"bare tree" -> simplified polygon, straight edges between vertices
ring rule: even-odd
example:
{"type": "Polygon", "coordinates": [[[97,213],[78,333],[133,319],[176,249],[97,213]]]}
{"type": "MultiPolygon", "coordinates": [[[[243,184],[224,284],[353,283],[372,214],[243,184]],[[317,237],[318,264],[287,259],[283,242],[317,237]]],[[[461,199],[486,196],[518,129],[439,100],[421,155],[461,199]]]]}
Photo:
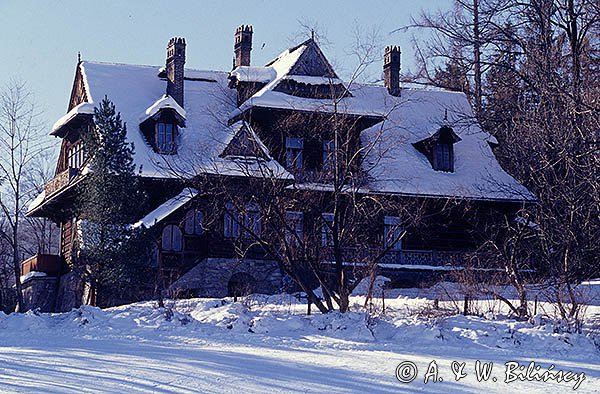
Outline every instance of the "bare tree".
{"type": "Polygon", "coordinates": [[[0,207],[7,230],[1,234],[11,247],[12,253],[11,258],[17,293],[17,312],[21,309],[23,305],[20,277],[20,254],[21,250],[20,227],[24,214],[26,199],[30,195],[25,188],[26,173],[30,170],[40,150],[38,114],[31,94],[22,82],[12,82],[0,93],[0,176],[2,193],[0,200],[0,207]]]}

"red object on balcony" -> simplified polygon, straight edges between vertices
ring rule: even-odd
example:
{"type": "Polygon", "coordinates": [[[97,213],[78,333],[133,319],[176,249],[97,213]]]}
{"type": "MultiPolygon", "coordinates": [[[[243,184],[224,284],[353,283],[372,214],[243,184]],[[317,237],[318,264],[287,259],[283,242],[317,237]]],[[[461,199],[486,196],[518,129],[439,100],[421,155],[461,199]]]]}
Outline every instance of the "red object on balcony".
{"type": "Polygon", "coordinates": [[[33,271],[42,272],[46,273],[49,276],[58,276],[64,272],[64,268],[63,263],[61,256],[56,255],[42,254],[37,254],[22,262],[21,265],[21,275],[23,276],[33,271]]]}

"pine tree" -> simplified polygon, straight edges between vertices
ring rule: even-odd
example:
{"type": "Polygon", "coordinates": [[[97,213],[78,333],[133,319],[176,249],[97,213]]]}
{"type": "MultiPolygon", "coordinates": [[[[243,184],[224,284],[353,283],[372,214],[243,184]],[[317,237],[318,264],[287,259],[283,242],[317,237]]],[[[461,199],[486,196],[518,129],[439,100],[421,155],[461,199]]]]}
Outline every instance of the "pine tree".
{"type": "Polygon", "coordinates": [[[84,144],[87,155],[90,159],[89,170],[79,198],[79,239],[77,264],[83,273],[83,278],[90,288],[89,303],[93,305],[108,305],[128,298],[125,293],[132,291],[137,283],[144,283],[143,276],[147,253],[144,249],[143,243],[138,241],[145,235],[133,231],[130,225],[142,215],[146,199],[136,172],[136,167],[133,160],[134,146],[126,141],[127,129],[113,103],[106,96],[95,110],[93,131],[84,135],[84,144]]]}

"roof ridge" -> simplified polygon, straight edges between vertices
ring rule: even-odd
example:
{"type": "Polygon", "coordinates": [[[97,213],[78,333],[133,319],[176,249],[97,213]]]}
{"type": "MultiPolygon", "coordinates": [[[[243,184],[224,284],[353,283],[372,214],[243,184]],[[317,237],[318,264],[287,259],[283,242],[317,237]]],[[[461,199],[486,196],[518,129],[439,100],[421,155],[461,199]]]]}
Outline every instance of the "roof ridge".
{"type": "MultiPolygon", "coordinates": [[[[91,60],[84,60],[80,63],[84,65],[87,63],[92,64],[108,65],[119,66],[124,66],[146,68],[155,68],[157,69],[164,68],[164,65],[160,65],[136,64],[116,62],[111,62],[91,60]]],[[[202,72],[210,72],[219,73],[224,75],[229,74],[229,71],[209,69],[205,69],[191,68],[186,67],[184,70],[202,72]]]]}

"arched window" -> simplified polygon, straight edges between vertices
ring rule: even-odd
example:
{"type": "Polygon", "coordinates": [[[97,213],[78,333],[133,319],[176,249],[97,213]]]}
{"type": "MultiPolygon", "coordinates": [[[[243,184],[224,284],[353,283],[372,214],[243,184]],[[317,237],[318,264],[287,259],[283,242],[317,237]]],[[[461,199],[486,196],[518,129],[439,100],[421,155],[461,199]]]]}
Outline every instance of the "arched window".
{"type": "Polygon", "coordinates": [[[161,250],[166,251],[180,252],[182,249],[182,235],[181,231],[178,226],[174,225],[168,225],[163,228],[161,240],[161,250]]]}
{"type": "Polygon", "coordinates": [[[202,235],[204,231],[203,223],[204,219],[203,213],[199,210],[194,208],[187,211],[185,219],[185,233],[189,235],[202,235]]]}

